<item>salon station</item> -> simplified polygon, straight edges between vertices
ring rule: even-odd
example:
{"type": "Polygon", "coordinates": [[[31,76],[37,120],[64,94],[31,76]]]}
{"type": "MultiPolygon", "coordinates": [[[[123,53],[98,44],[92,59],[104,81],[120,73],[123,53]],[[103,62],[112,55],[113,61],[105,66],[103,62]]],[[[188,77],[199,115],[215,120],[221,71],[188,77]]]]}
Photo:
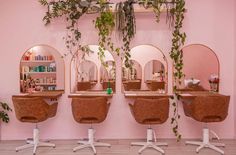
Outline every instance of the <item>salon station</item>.
{"type": "Polygon", "coordinates": [[[0,68],[2,72],[0,80],[0,155],[87,155],[91,154],[104,155],[132,155],[136,154],[151,155],[236,155],[236,109],[234,105],[236,98],[236,39],[236,2],[232,0],[225,1],[203,0],[194,1],[188,0],[128,0],[124,1],[110,0],[94,0],[90,1],[76,0],[23,0],[0,2],[0,31],[1,37],[0,68]]]}

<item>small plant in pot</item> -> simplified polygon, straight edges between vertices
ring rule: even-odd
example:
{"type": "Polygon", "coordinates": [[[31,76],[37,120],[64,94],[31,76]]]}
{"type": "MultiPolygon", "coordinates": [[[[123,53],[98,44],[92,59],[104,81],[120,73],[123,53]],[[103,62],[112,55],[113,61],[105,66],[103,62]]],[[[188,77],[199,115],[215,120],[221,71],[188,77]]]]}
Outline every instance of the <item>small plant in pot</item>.
{"type": "Polygon", "coordinates": [[[9,118],[8,112],[13,110],[7,105],[9,104],[2,102],[0,102],[0,121],[7,123],[8,123],[10,119],[9,118]]]}

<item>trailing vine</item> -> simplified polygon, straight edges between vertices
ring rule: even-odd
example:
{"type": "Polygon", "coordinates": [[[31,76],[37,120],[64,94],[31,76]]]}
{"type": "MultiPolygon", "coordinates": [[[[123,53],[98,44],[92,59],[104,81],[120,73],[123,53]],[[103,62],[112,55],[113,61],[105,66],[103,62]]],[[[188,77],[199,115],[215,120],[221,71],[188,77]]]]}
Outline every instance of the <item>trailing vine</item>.
{"type": "Polygon", "coordinates": [[[101,62],[103,66],[107,66],[104,59],[105,57],[105,50],[107,49],[111,51],[111,52],[115,52],[118,56],[121,48],[115,48],[113,43],[111,37],[112,32],[115,26],[115,18],[109,6],[109,2],[106,0],[99,0],[100,10],[100,16],[97,17],[95,22],[95,28],[97,28],[99,32],[98,34],[99,36],[99,50],[98,55],[101,62]]]}
{"type": "Polygon", "coordinates": [[[185,42],[186,36],[186,34],[185,33],[181,31],[182,25],[183,27],[184,14],[186,10],[185,9],[185,0],[173,0],[173,1],[175,4],[175,6],[173,10],[172,10],[174,14],[175,18],[174,30],[172,34],[173,35],[172,42],[172,46],[170,54],[170,56],[173,61],[174,72],[173,74],[174,78],[173,89],[174,97],[172,98],[173,100],[172,106],[174,107],[174,113],[171,119],[171,123],[173,126],[173,131],[178,140],[182,139],[181,138],[181,135],[178,130],[179,126],[178,125],[178,119],[180,119],[180,116],[178,112],[178,103],[177,103],[180,97],[180,96],[177,90],[178,85],[182,84],[181,83],[181,80],[184,76],[184,74],[182,70],[183,68],[183,53],[181,49],[185,42]]]}
{"type": "Polygon", "coordinates": [[[67,22],[67,26],[66,27],[67,33],[65,37],[62,38],[65,40],[66,49],[67,48],[69,52],[63,55],[66,56],[69,54],[73,55],[74,53],[75,52],[79,50],[80,46],[79,47],[79,42],[81,37],[81,33],[79,30],[78,24],[78,20],[88,9],[90,7],[91,1],[82,2],[81,0],[74,0],[56,1],[49,2],[46,0],[39,0],[39,1],[43,6],[47,6],[49,8],[48,9],[45,16],[43,17],[43,21],[45,21],[45,25],[46,25],[50,24],[53,19],[60,17],[65,16],[67,22]]]}
{"type": "Polygon", "coordinates": [[[130,60],[131,55],[130,54],[130,43],[134,36],[136,32],[136,23],[135,18],[133,5],[134,1],[132,0],[128,0],[124,2],[117,3],[116,8],[116,24],[117,31],[121,33],[120,35],[119,33],[120,38],[122,36],[123,45],[122,50],[124,51],[125,65],[126,68],[131,68],[132,66],[132,65],[129,60],[130,60]]]}
{"type": "MultiPolygon", "coordinates": [[[[132,68],[132,64],[130,61],[130,43],[134,36],[136,31],[135,17],[134,12],[133,4],[136,3],[134,0],[126,0],[125,2],[121,2],[116,5],[116,17],[112,12],[109,6],[109,0],[90,0],[86,1],[76,0],[61,0],[57,1],[47,2],[47,0],[38,0],[42,5],[48,7],[46,14],[43,19],[46,25],[50,24],[53,19],[64,16],[66,17],[67,24],[66,28],[67,30],[67,34],[65,38],[64,36],[66,47],[69,51],[65,56],[69,53],[73,55],[77,53],[79,49],[83,50],[79,43],[81,36],[79,29],[78,21],[80,17],[88,11],[91,13],[99,12],[99,15],[94,22],[95,24],[95,28],[97,28],[99,32],[99,50],[98,55],[102,65],[107,66],[104,60],[105,56],[105,49],[109,50],[116,53],[118,56],[120,52],[120,48],[115,48],[111,36],[113,30],[116,25],[120,37],[122,36],[123,45],[122,49],[125,54],[125,66],[130,68],[132,68]],[[99,7],[95,5],[92,5],[93,2],[98,3],[99,7]],[[115,16],[116,18],[116,24],[115,21],[115,16]]],[[[183,70],[183,54],[181,49],[185,42],[186,37],[185,33],[181,31],[184,18],[185,8],[185,0],[138,0],[137,2],[142,5],[146,8],[152,7],[156,17],[156,21],[159,22],[160,18],[161,11],[163,7],[167,10],[166,18],[166,22],[169,23],[169,27],[173,27],[172,40],[172,47],[170,52],[170,56],[173,61],[174,72],[173,74],[174,78],[173,87],[174,97],[172,97],[173,101],[172,106],[174,107],[173,116],[171,119],[171,123],[173,126],[173,131],[178,141],[181,137],[181,134],[179,132],[178,119],[180,119],[180,116],[178,112],[178,101],[180,96],[177,90],[178,84],[179,86],[184,75],[183,70]]]]}
{"type": "Polygon", "coordinates": [[[152,8],[154,13],[156,17],[156,22],[159,23],[160,21],[160,17],[162,9],[165,8],[166,10],[166,23],[169,23],[169,27],[171,27],[175,24],[173,23],[174,21],[174,17],[173,10],[175,2],[167,0],[138,0],[138,3],[144,7],[144,8],[149,9],[147,8],[152,8]]]}
{"type": "Polygon", "coordinates": [[[172,101],[172,105],[174,109],[173,111],[173,115],[171,119],[172,128],[173,132],[177,138],[177,142],[181,139],[181,135],[178,130],[179,129],[178,122],[179,118],[180,120],[180,116],[178,112],[178,103],[180,96],[177,90],[178,85],[182,84],[181,83],[181,79],[185,76],[182,70],[183,68],[183,54],[181,50],[181,48],[184,44],[185,43],[186,35],[185,33],[181,31],[182,26],[184,18],[185,8],[185,0],[170,0],[172,1],[164,0],[139,0],[139,4],[144,6],[146,9],[150,7],[152,7],[154,12],[156,16],[156,21],[159,22],[160,20],[161,9],[163,9],[163,5],[165,4],[165,9],[167,9],[166,22],[169,23],[169,27],[173,27],[174,25],[174,30],[172,34],[172,47],[170,52],[170,56],[173,61],[174,72],[173,74],[174,78],[174,82],[173,87],[174,97],[171,97],[172,101]]]}
{"type": "Polygon", "coordinates": [[[173,91],[174,95],[175,96],[171,97],[172,101],[172,105],[174,109],[173,111],[173,115],[171,119],[172,128],[173,132],[177,138],[178,142],[181,138],[181,135],[178,130],[179,129],[178,122],[179,118],[180,120],[180,116],[178,112],[178,103],[180,96],[177,90],[178,85],[181,85],[181,81],[184,76],[184,74],[182,70],[183,68],[183,54],[181,50],[181,48],[184,44],[185,43],[186,35],[185,33],[181,31],[182,26],[184,18],[185,8],[185,0],[174,0],[170,1],[166,0],[139,0],[139,4],[143,5],[146,8],[153,7],[153,10],[156,16],[156,21],[159,22],[160,20],[161,8],[162,10],[164,4],[166,9],[167,9],[166,22],[169,23],[169,27],[174,27],[174,29],[172,35],[172,47],[170,52],[170,56],[173,61],[174,72],[173,74],[174,78],[173,91]]]}

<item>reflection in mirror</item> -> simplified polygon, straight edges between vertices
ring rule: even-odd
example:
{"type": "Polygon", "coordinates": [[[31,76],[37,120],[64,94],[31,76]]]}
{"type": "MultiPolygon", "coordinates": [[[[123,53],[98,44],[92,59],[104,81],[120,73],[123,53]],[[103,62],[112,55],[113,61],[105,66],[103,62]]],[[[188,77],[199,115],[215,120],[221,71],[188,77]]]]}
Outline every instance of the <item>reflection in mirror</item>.
{"type": "Polygon", "coordinates": [[[106,66],[104,66],[102,65],[100,69],[100,81],[102,85],[103,90],[106,90],[108,87],[113,88],[111,89],[115,92],[116,89],[115,88],[116,82],[115,84],[116,78],[116,74],[115,61],[111,61],[112,60],[104,62],[106,63],[106,66]]]}
{"type": "Polygon", "coordinates": [[[90,61],[86,60],[82,60],[79,64],[78,62],[76,67],[77,69],[77,75],[76,80],[78,81],[77,84],[77,90],[80,91],[90,90],[96,85],[97,81],[97,68],[96,64],[90,61]]]}
{"type": "Polygon", "coordinates": [[[90,50],[82,51],[78,51],[77,55],[74,56],[71,61],[71,91],[72,93],[76,93],[78,91],[91,91],[106,90],[109,86],[114,92],[115,90],[115,75],[116,77],[115,63],[114,59],[112,55],[109,51],[105,51],[105,58],[106,66],[103,66],[98,58],[97,54],[99,50],[99,46],[97,45],[89,45],[85,46],[90,50]],[[97,70],[100,69],[100,71],[97,70]]]}
{"type": "Polygon", "coordinates": [[[140,64],[136,61],[134,60],[130,60],[131,63],[130,63],[132,67],[130,67],[126,68],[125,65],[123,65],[122,70],[122,79],[123,81],[130,80],[141,80],[142,76],[142,68],[140,64]]]}
{"type": "Polygon", "coordinates": [[[144,72],[144,78],[145,82],[150,90],[154,91],[161,90],[165,90],[165,83],[166,79],[165,74],[165,68],[163,64],[158,60],[151,60],[145,65],[144,72]]]}
{"type": "Polygon", "coordinates": [[[187,46],[182,49],[183,51],[183,61],[184,65],[183,67],[183,71],[185,75],[181,87],[180,85],[180,90],[193,91],[207,91],[205,90],[218,91],[219,89],[219,62],[217,57],[213,50],[203,45],[197,44],[193,44],[187,46]]]}
{"type": "Polygon", "coordinates": [[[141,88],[142,71],[142,68],[140,64],[135,60],[130,60],[131,67],[126,68],[125,65],[123,65],[122,70],[122,80],[124,88],[125,91],[136,90],[140,90],[141,88]]]}
{"type": "Polygon", "coordinates": [[[21,59],[20,66],[20,90],[22,93],[38,91],[59,90],[64,90],[65,81],[64,76],[65,78],[64,71],[64,61],[62,57],[59,52],[55,49],[49,46],[45,45],[39,45],[31,48],[25,52],[21,59]]]}
{"type": "Polygon", "coordinates": [[[131,55],[131,65],[128,69],[125,66],[123,61],[122,74],[122,80],[123,85],[122,89],[126,91],[137,91],[142,90],[157,91],[160,93],[166,93],[167,91],[167,62],[165,57],[161,50],[151,45],[140,45],[131,49],[130,53],[131,55]],[[142,75],[142,71],[143,69],[143,73],[142,75]],[[152,59],[155,58],[155,60],[152,59]]]}

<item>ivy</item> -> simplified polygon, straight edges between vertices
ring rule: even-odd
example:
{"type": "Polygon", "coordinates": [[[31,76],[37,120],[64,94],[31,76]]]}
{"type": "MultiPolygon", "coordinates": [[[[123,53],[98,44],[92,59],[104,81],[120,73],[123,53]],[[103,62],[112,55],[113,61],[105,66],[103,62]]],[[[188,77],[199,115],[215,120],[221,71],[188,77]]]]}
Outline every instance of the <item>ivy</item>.
{"type": "Polygon", "coordinates": [[[65,17],[66,19],[67,25],[66,27],[67,33],[65,37],[63,37],[66,47],[67,48],[69,52],[63,55],[66,56],[70,53],[72,55],[77,51],[79,50],[80,46],[79,42],[81,37],[81,33],[79,29],[78,21],[81,16],[86,13],[91,4],[91,1],[86,1],[86,3],[84,3],[80,0],[74,0],[56,1],[49,2],[46,0],[39,0],[40,4],[44,6],[47,6],[48,10],[47,9],[46,14],[43,18],[44,23],[45,21],[45,25],[49,25],[53,19],[61,17],[65,17]]]}
{"type": "Polygon", "coordinates": [[[166,16],[166,22],[169,23],[169,28],[173,27],[174,29],[172,35],[172,47],[170,52],[170,56],[173,61],[174,73],[173,72],[174,79],[174,83],[173,87],[174,97],[171,97],[172,101],[173,111],[173,115],[171,119],[171,123],[173,127],[172,130],[175,135],[176,136],[178,141],[181,139],[181,134],[180,134],[178,129],[179,129],[178,121],[180,117],[178,110],[178,103],[180,96],[177,90],[179,84],[180,85],[181,84],[181,80],[184,76],[184,74],[182,70],[183,68],[183,53],[181,49],[185,42],[186,36],[187,35],[183,32],[181,30],[183,24],[185,9],[185,0],[170,0],[172,1],[164,0],[139,0],[139,4],[144,6],[145,9],[152,7],[156,17],[156,21],[159,22],[160,18],[161,11],[164,7],[165,8],[167,13],[166,16]]]}
{"type": "Polygon", "coordinates": [[[116,8],[116,23],[117,31],[121,33],[120,35],[119,33],[120,38],[122,36],[123,45],[122,50],[124,51],[125,65],[126,68],[131,68],[132,66],[130,59],[131,55],[130,54],[130,43],[134,36],[135,36],[136,30],[136,22],[135,18],[133,5],[134,1],[132,0],[128,0],[124,2],[117,3],[116,8]]]}
{"type": "MultiPolygon", "coordinates": [[[[98,29],[99,41],[99,50],[98,55],[101,62],[104,66],[108,65],[104,62],[105,54],[105,49],[109,50],[116,53],[118,56],[120,52],[120,48],[115,48],[111,36],[113,30],[115,26],[115,24],[120,36],[122,36],[123,45],[122,48],[125,54],[125,63],[126,67],[132,67],[132,63],[130,61],[130,41],[134,38],[136,30],[135,18],[133,4],[135,3],[134,0],[126,0],[125,2],[121,2],[116,5],[116,12],[117,12],[115,17],[110,8],[108,0],[100,0],[96,1],[92,0],[85,1],[77,0],[68,0],[53,2],[47,2],[47,0],[39,0],[42,5],[48,7],[46,14],[43,19],[46,25],[50,24],[52,19],[64,16],[66,17],[67,25],[67,35],[68,36],[64,37],[66,46],[70,54],[74,55],[74,53],[78,52],[78,49],[84,49],[79,45],[79,41],[81,37],[81,34],[78,27],[78,21],[80,17],[90,9],[93,10],[92,8],[96,8],[95,10],[101,12],[94,22],[95,24],[95,28],[98,29]],[[99,4],[99,7],[91,5],[93,1],[99,4]],[[114,22],[116,17],[116,23],[114,22]]],[[[178,121],[180,118],[178,111],[178,106],[179,94],[177,90],[178,87],[181,83],[181,79],[183,78],[184,74],[182,70],[183,68],[183,53],[181,49],[185,42],[186,37],[185,33],[181,31],[183,23],[185,10],[185,0],[138,0],[138,3],[146,8],[152,7],[156,17],[156,21],[159,22],[160,18],[161,11],[164,7],[167,11],[166,18],[166,22],[169,23],[169,27],[173,27],[172,38],[172,47],[170,52],[170,56],[173,61],[174,72],[173,74],[174,78],[173,91],[175,96],[171,98],[173,101],[172,105],[174,108],[173,115],[171,119],[172,129],[178,141],[181,137],[181,135],[178,130],[178,121]]]]}
{"type": "Polygon", "coordinates": [[[115,26],[115,19],[114,15],[111,10],[109,6],[109,2],[105,0],[99,0],[100,10],[100,15],[98,16],[94,22],[95,24],[95,28],[98,29],[99,33],[98,32],[99,40],[99,50],[98,55],[101,62],[103,66],[107,66],[104,59],[105,57],[105,50],[107,49],[111,51],[111,52],[115,52],[118,56],[121,48],[115,48],[113,43],[111,37],[112,32],[115,26]]]}
{"type": "Polygon", "coordinates": [[[178,121],[180,118],[180,116],[178,112],[178,103],[177,103],[180,97],[180,96],[177,90],[178,86],[181,84],[181,80],[184,76],[184,74],[182,70],[183,68],[183,53],[181,49],[184,44],[186,39],[186,35],[185,33],[181,31],[182,25],[183,27],[184,14],[186,10],[185,9],[185,0],[172,0],[173,3],[175,3],[175,7],[172,9],[172,13],[173,13],[175,18],[174,29],[172,35],[173,35],[172,40],[172,46],[170,54],[170,56],[173,61],[174,73],[173,72],[174,79],[173,88],[174,96],[172,106],[174,107],[174,111],[173,115],[171,119],[171,123],[173,126],[173,131],[178,141],[181,139],[181,135],[178,130],[179,126],[178,125],[178,121]]]}

